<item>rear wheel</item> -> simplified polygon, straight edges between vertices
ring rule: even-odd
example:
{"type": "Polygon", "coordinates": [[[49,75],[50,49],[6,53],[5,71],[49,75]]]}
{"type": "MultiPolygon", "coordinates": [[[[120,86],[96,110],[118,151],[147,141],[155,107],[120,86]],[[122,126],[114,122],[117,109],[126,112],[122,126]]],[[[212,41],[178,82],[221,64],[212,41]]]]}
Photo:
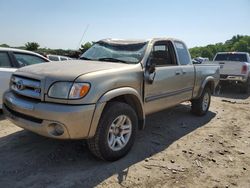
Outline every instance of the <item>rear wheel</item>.
{"type": "Polygon", "coordinates": [[[134,142],[138,123],[137,115],[131,106],[127,104],[118,102],[112,102],[106,107],[102,115],[97,128],[96,133],[94,137],[88,140],[88,146],[91,152],[96,156],[101,159],[108,161],[114,161],[119,159],[127,154],[132,147],[134,142]]]}
{"type": "Polygon", "coordinates": [[[211,100],[211,91],[209,87],[205,87],[205,88],[202,93],[200,97],[197,99],[192,100],[191,102],[192,104],[191,109],[193,114],[201,116],[206,114],[209,108],[211,100]]]}
{"type": "Polygon", "coordinates": [[[248,78],[247,82],[243,83],[243,84],[240,89],[241,93],[248,94],[249,92],[250,82],[248,78]]]}

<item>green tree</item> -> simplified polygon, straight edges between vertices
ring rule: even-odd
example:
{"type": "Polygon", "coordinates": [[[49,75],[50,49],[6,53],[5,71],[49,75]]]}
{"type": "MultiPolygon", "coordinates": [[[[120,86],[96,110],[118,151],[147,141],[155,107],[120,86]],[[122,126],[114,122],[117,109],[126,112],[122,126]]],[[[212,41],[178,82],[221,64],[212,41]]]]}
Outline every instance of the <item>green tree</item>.
{"type": "Polygon", "coordinates": [[[27,42],[25,45],[25,49],[28,50],[33,51],[37,51],[40,45],[38,43],[34,42],[27,42]]]}
{"type": "Polygon", "coordinates": [[[230,39],[222,43],[211,44],[203,47],[196,47],[189,49],[192,57],[193,58],[201,56],[202,57],[207,57],[210,59],[212,59],[217,52],[222,52],[239,51],[246,52],[250,53],[250,36],[247,36],[238,35],[234,36],[230,39]]]}
{"type": "Polygon", "coordinates": [[[95,43],[93,42],[86,42],[84,45],[83,43],[79,49],[81,52],[82,53],[83,53],[89,49],[91,47],[93,47],[91,46],[95,43]]]}
{"type": "Polygon", "coordinates": [[[5,48],[10,47],[9,45],[5,44],[1,44],[0,47],[7,47],[5,48]]]}

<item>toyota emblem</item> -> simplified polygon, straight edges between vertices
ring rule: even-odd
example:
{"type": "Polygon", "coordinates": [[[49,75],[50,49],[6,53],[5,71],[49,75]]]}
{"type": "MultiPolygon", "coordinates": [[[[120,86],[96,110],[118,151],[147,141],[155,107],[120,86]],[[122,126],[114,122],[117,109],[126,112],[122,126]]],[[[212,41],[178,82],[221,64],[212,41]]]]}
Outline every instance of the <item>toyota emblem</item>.
{"type": "Polygon", "coordinates": [[[20,80],[16,83],[16,88],[19,90],[23,90],[24,88],[23,82],[24,81],[20,80]]]}

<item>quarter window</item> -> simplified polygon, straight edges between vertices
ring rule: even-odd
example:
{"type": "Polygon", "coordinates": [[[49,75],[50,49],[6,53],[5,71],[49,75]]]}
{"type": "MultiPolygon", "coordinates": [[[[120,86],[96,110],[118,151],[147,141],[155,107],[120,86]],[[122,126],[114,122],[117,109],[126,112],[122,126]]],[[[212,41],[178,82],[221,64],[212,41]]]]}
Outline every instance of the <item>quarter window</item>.
{"type": "Polygon", "coordinates": [[[0,52],[0,68],[2,68],[6,67],[7,68],[12,67],[11,64],[9,57],[7,53],[8,52],[0,52]]]}
{"type": "Polygon", "coordinates": [[[188,50],[185,45],[181,42],[179,42],[175,41],[174,43],[176,48],[179,59],[181,65],[187,65],[191,63],[189,54],[188,50]]]}
{"type": "Polygon", "coordinates": [[[16,53],[14,53],[14,55],[16,59],[20,66],[24,66],[31,65],[35,64],[47,62],[45,60],[37,56],[28,54],[16,53]]]}
{"type": "Polygon", "coordinates": [[[59,61],[59,57],[57,56],[48,56],[48,59],[52,61],[59,61]]]}

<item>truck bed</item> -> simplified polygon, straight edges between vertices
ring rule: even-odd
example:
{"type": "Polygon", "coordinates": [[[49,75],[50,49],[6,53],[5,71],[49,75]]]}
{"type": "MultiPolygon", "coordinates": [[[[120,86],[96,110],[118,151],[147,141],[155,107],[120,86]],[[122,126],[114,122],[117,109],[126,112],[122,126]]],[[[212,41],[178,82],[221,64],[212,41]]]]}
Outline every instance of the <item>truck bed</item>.
{"type": "MultiPolygon", "coordinates": [[[[193,98],[196,98],[199,94],[201,87],[201,86],[205,79],[214,78],[219,82],[219,65],[213,64],[196,64],[194,65],[195,71],[195,81],[193,93],[193,98]]],[[[216,85],[219,83],[215,83],[216,85]]]]}

